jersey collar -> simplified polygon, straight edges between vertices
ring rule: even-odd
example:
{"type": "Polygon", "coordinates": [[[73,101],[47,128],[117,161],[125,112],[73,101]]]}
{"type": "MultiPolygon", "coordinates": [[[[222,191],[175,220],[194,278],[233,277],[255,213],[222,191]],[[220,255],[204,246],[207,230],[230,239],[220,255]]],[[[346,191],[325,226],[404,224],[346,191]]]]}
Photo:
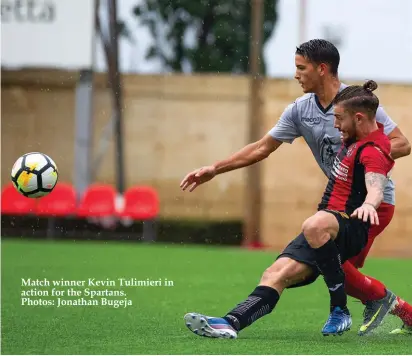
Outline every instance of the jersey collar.
{"type": "MultiPolygon", "coordinates": [[[[325,114],[331,109],[333,105],[332,103],[333,101],[325,108],[322,106],[319,100],[317,95],[315,94],[314,93],[315,98],[315,102],[319,109],[320,110],[325,114]]],[[[342,91],[342,90],[348,86],[347,84],[341,83],[340,88],[339,87],[338,93],[342,91]]]]}

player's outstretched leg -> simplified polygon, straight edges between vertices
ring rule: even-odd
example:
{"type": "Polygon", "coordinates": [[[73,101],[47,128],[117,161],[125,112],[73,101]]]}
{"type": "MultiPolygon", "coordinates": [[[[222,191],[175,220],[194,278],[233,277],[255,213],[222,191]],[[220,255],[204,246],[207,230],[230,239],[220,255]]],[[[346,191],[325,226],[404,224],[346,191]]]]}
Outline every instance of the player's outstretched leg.
{"type": "Polygon", "coordinates": [[[196,313],[189,313],[184,316],[185,323],[189,330],[197,335],[202,336],[213,338],[218,338],[233,339],[237,338],[237,332],[229,323],[226,319],[219,317],[211,317],[196,313]]]}
{"type": "Polygon", "coordinates": [[[313,269],[304,263],[298,262],[288,257],[281,256],[278,260],[264,272],[259,285],[255,289],[248,297],[247,299],[237,305],[223,317],[212,317],[197,313],[189,313],[184,316],[184,320],[187,327],[196,335],[214,338],[229,338],[233,339],[237,338],[239,332],[267,314],[270,314],[275,307],[283,290],[288,287],[300,283],[312,283],[317,277],[313,278],[313,269]]]}
{"type": "Polygon", "coordinates": [[[333,308],[327,321],[324,326],[321,333],[325,336],[334,335],[341,335],[346,331],[350,330],[352,324],[352,320],[350,314],[347,309],[342,309],[338,306],[333,308]]]}

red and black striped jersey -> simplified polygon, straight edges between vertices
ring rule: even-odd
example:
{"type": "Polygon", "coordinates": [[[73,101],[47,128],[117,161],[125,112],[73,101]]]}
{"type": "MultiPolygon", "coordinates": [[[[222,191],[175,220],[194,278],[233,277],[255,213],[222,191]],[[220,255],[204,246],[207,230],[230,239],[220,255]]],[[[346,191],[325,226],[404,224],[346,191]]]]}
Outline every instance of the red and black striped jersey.
{"type": "Polygon", "coordinates": [[[373,132],[363,139],[356,142],[348,146],[342,145],[334,161],[330,177],[321,202],[318,207],[319,210],[327,209],[345,212],[350,215],[354,210],[362,205],[365,200],[367,193],[365,181],[365,173],[374,172],[388,176],[394,165],[394,161],[390,155],[391,146],[389,140],[383,131],[383,126],[378,123],[379,129],[373,132]]]}

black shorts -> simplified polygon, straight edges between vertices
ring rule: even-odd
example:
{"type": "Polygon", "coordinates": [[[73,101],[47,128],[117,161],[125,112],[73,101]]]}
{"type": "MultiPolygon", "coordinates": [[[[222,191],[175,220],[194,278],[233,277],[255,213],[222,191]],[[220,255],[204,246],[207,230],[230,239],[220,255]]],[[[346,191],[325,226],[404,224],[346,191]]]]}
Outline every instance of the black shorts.
{"type": "MultiPolygon", "coordinates": [[[[341,256],[341,260],[342,264],[349,259],[358,255],[367,244],[370,222],[366,223],[358,219],[351,218],[345,213],[329,210],[323,210],[334,215],[338,221],[339,227],[338,235],[334,241],[337,246],[341,256]]],[[[290,288],[307,285],[313,283],[318,277],[320,273],[315,262],[316,259],[314,249],[310,246],[302,233],[289,243],[289,244],[277,258],[288,257],[299,262],[306,264],[312,268],[313,272],[312,276],[304,281],[289,287],[290,288]]]]}

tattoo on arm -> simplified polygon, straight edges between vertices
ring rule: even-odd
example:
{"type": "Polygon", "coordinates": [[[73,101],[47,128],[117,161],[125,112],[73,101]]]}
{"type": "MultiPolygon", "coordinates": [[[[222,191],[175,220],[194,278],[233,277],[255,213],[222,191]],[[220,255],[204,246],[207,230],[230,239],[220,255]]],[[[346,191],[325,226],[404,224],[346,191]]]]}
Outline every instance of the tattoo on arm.
{"type": "Polygon", "coordinates": [[[388,179],[385,175],[377,173],[369,172],[365,174],[365,181],[367,189],[372,188],[378,188],[382,193],[388,181],[388,179]]]}

